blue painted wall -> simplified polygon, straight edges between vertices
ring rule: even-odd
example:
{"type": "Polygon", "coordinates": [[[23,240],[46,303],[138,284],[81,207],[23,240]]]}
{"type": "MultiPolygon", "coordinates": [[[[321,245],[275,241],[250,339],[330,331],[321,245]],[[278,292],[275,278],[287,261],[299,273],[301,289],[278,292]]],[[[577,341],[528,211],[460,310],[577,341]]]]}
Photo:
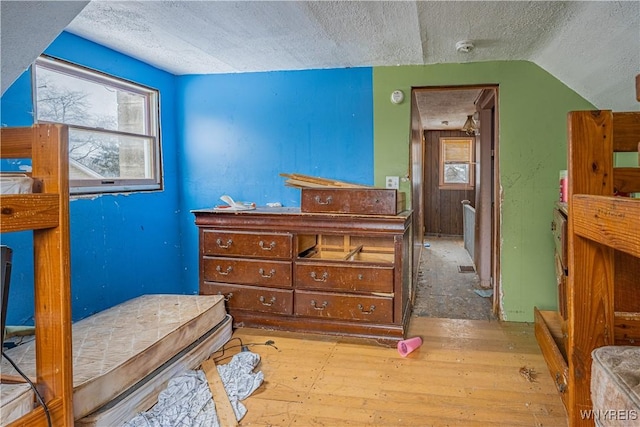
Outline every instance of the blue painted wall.
{"type": "Polygon", "coordinates": [[[301,173],[373,185],[373,143],[372,70],[368,68],[343,69],[191,76],[178,77],[177,92],[178,125],[181,130],[182,164],[181,183],[182,187],[180,204],[183,214],[184,281],[189,284],[198,282],[197,247],[197,233],[190,210],[211,207],[221,203],[220,196],[227,194],[239,201],[251,201],[261,205],[271,202],[279,202],[286,206],[300,206],[300,190],[286,187],[280,173],[301,173]]]}
{"type": "MultiPolygon", "coordinates": [[[[279,201],[286,206],[299,206],[300,190],[285,187],[280,172],[303,173],[369,184],[373,183],[373,131],[372,72],[370,68],[176,77],[139,61],[65,32],[52,43],[45,53],[160,90],[164,177],[165,191],[78,199],[70,201],[71,229],[72,306],[74,321],[144,293],[198,293],[197,231],[190,210],[217,205],[222,194],[262,204],[279,201]]],[[[14,271],[8,315],[9,324],[32,324],[32,246],[30,233],[8,233],[2,235],[2,241],[15,249],[14,271]]],[[[2,97],[0,123],[9,126],[27,126],[33,124],[30,73],[26,72],[2,97]]]]}
{"type": "MultiPolygon", "coordinates": [[[[165,191],[123,195],[107,195],[91,199],[78,199],[70,201],[72,289],[72,319],[77,320],[126,300],[145,293],[183,293],[192,291],[194,287],[181,281],[182,272],[180,258],[181,249],[178,202],[179,184],[178,141],[175,105],[175,76],[94,43],[64,32],[49,47],[44,53],[158,89],[161,93],[161,117],[165,191]]],[[[2,242],[13,247],[15,256],[8,314],[8,324],[32,324],[33,272],[31,232],[2,234],[2,242]]],[[[30,76],[28,70],[2,97],[1,124],[9,126],[24,126],[33,124],[30,76]]]]}

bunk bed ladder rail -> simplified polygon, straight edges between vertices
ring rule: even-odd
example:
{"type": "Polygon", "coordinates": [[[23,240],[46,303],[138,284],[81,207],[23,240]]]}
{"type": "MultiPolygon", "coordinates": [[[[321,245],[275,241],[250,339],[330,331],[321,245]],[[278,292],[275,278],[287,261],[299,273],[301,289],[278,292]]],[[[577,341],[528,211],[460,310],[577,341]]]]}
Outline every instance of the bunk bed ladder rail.
{"type": "Polygon", "coordinates": [[[596,348],[607,345],[640,345],[640,294],[636,281],[640,274],[640,201],[625,197],[613,197],[615,191],[622,193],[640,192],[640,168],[614,168],[614,152],[632,152],[637,150],[640,139],[640,113],[614,113],[610,111],[576,111],[568,114],[569,148],[569,223],[568,227],[569,255],[568,311],[569,331],[567,350],[570,392],[567,397],[567,408],[570,426],[592,424],[593,420],[583,418],[584,411],[592,408],[590,393],[591,352],[596,348]]]}
{"type": "MultiPolygon", "coordinates": [[[[0,128],[2,143],[2,158],[32,159],[32,177],[42,183],[42,193],[29,194],[1,195],[1,232],[33,230],[34,264],[34,314],[36,330],[36,385],[47,405],[53,426],[73,426],[72,389],[71,303],[70,292],[69,193],[68,180],[68,130],[65,125],[39,124],[26,128],[0,128]]],[[[47,418],[43,408],[38,407],[9,425],[12,426],[47,426],[47,418]]]]}

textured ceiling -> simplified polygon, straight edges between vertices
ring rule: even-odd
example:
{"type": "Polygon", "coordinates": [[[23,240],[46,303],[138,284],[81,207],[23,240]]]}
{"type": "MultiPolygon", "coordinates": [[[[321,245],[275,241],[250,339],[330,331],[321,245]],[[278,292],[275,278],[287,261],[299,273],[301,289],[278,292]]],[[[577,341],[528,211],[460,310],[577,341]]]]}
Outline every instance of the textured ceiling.
{"type": "MultiPolygon", "coordinates": [[[[17,77],[55,36],[64,29],[178,75],[420,64],[455,63],[496,60],[528,60],[536,63],[598,107],[619,110],[639,110],[634,94],[634,77],[640,70],[640,1],[599,2],[519,1],[502,2],[410,1],[104,1],[78,2],[15,2],[2,0],[2,91],[17,77]],[[461,40],[471,40],[476,48],[468,53],[457,52],[454,45],[461,40]],[[9,35],[13,43],[4,43],[9,35]]],[[[423,115],[433,117],[436,112],[420,110],[423,115]]]]}
{"type": "Polygon", "coordinates": [[[421,116],[421,121],[424,129],[435,130],[454,130],[461,129],[466,121],[468,115],[473,115],[476,110],[475,103],[481,93],[482,89],[451,89],[445,90],[433,89],[415,90],[417,108],[421,116]]]}

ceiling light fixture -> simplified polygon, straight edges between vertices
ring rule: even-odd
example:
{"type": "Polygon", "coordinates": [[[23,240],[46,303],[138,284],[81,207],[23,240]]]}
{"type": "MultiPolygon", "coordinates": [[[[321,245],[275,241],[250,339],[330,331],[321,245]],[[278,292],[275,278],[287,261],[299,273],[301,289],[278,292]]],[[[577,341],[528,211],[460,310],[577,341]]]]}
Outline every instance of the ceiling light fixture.
{"type": "Polygon", "coordinates": [[[456,43],[456,51],[464,53],[468,53],[473,50],[475,46],[474,45],[471,41],[465,41],[467,40],[463,41],[460,41],[456,43]]]}
{"type": "Polygon", "coordinates": [[[472,115],[468,115],[466,121],[463,126],[462,129],[466,134],[470,136],[475,135],[476,127],[475,123],[472,117],[472,115]]]}

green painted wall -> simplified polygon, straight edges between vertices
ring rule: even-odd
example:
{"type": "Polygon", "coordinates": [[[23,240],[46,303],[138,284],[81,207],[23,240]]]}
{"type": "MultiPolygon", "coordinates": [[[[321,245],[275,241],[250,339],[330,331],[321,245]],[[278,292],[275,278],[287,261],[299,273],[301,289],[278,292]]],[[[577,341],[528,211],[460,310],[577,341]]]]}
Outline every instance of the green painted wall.
{"type": "MultiPolygon", "coordinates": [[[[503,320],[532,322],[534,305],[543,309],[556,309],[557,301],[553,256],[553,243],[550,231],[551,210],[558,197],[558,171],[566,168],[566,114],[572,110],[594,109],[593,105],[537,65],[524,61],[502,61],[462,64],[441,64],[422,66],[377,67],[373,69],[374,134],[374,162],[375,184],[383,187],[386,175],[405,175],[409,172],[410,116],[410,95],[412,87],[499,84],[499,161],[502,202],[501,219],[502,225],[501,269],[503,320]],[[390,103],[390,95],[396,88],[405,92],[405,101],[398,105],[390,103]]],[[[401,190],[410,195],[410,183],[402,183],[401,190]]]]}

